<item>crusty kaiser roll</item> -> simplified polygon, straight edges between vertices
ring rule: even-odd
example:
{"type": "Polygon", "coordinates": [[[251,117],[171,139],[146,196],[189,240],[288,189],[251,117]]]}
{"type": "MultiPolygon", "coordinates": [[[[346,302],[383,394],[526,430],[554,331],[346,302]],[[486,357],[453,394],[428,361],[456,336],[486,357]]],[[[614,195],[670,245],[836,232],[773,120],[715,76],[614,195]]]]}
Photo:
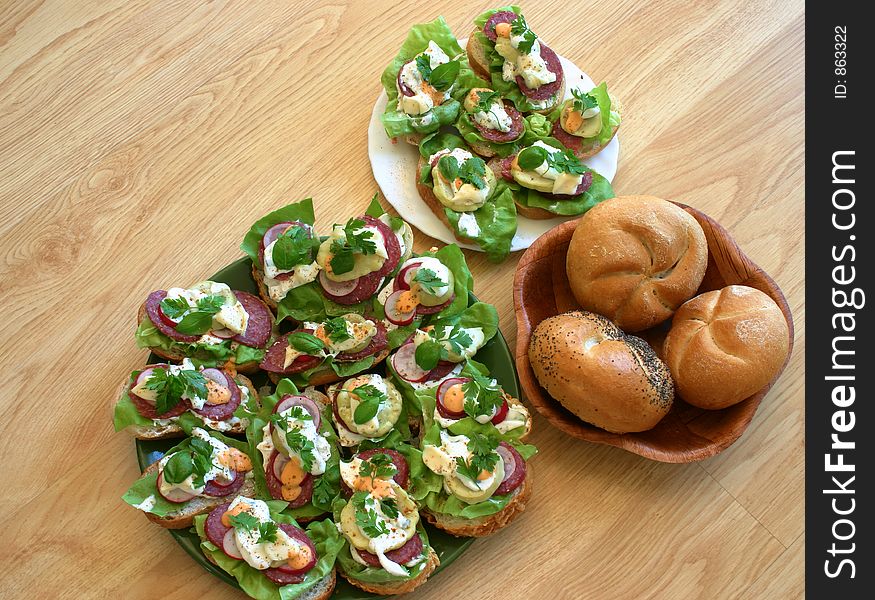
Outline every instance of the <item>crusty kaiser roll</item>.
{"type": "Polygon", "coordinates": [[[566,262],[568,278],[573,294],[582,308],[604,315],[625,331],[637,332],[654,326],[668,319],[680,305],[694,295],[703,279],[707,264],[707,243],[702,228],[691,215],[670,202],[652,196],[623,196],[601,202],[591,209],[580,219],[569,245],[566,262]]]}
{"type": "Polygon", "coordinates": [[[644,431],[655,426],[671,407],[674,395],[674,388],[669,370],[645,341],[637,337],[626,335],[604,316],[584,311],[573,311],[545,319],[535,329],[532,335],[528,353],[536,378],[551,396],[584,421],[615,433],[644,431]]]}
{"type": "Polygon", "coordinates": [[[783,365],[789,350],[789,330],[786,319],[777,304],[765,293],[747,286],[734,285],[699,295],[681,306],[675,314],[663,347],[665,359],[670,368],[680,397],[689,403],[705,409],[720,409],[734,404],[752,395],[769,383],[783,365]]]}

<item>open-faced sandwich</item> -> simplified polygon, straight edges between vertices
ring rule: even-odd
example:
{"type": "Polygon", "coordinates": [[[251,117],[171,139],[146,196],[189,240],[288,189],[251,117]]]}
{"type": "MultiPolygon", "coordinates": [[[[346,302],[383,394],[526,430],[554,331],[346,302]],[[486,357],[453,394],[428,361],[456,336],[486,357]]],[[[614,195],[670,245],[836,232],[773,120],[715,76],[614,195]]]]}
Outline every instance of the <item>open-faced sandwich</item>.
{"type": "Polygon", "coordinates": [[[410,592],[424,583],[439,564],[438,556],[429,544],[428,537],[421,525],[418,505],[407,489],[410,483],[410,465],[399,451],[378,447],[357,454],[348,462],[341,463],[341,476],[349,494],[347,499],[338,499],[335,503],[335,522],[348,543],[338,556],[338,567],[343,576],[352,584],[366,591],[378,594],[398,594],[410,592]]]}
{"type": "Polygon", "coordinates": [[[263,357],[266,345],[273,331],[273,315],[268,307],[255,295],[244,291],[232,290],[227,284],[204,280],[188,288],[175,288],[153,291],[140,308],[138,316],[139,323],[135,335],[138,347],[148,348],[155,354],[169,361],[178,362],[185,358],[191,358],[198,364],[211,367],[227,365],[245,373],[254,372],[263,357]]]}
{"type": "Polygon", "coordinates": [[[517,224],[515,206],[512,192],[505,186],[499,186],[495,175],[482,158],[471,152],[464,140],[452,134],[439,133],[425,137],[420,146],[420,155],[416,177],[417,190],[423,200],[431,210],[454,234],[459,241],[478,245],[486,252],[489,259],[499,263],[508,255],[517,224]]]}
{"type": "Polygon", "coordinates": [[[426,431],[422,441],[423,462],[429,469],[443,478],[442,490],[430,493],[424,498],[422,514],[429,522],[453,535],[479,537],[489,535],[506,526],[524,510],[532,492],[532,474],[526,460],[536,453],[534,446],[520,444],[516,439],[501,435],[494,425],[466,417],[449,425],[445,430],[437,421],[426,431]]]}
{"type": "Polygon", "coordinates": [[[253,421],[247,432],[251,455],[254,459],[254,474],[258,495],[288,502],[288,512],[300,521],[307,521],[331,511],[331,503],[339,493],[339,483],[337,438],[330,423],[330,408],[325,395],[311,388],[301,393],[291,381],[283,378],[277,386],[276,393],[263,397],[263,409],[253,421]]]}
{"type": "Polygon", "coordinates": [[[191,435],[165,453],[163,457],[146,468],[141,476],[128,490],[123,497],[124,501],[145,513],[149,520],[166,528],[176,529],[190,527],[195,516],[209,511],[239,494],[250,495],[254,493],[255,487],[252,475],[252,462],[245,443],[195,426],[191,431],[191,435]]]}
{"type": "Polygon", "coordinates": [[[550,135],[571,151],[581,160],[594,156],[603,149],[614,137],[620,125],[621,118],[618,106],[607,91],[607,86],[605,82],[587,92],[576,88],[571,90],[572,97],[554,110],[549,116],[552,126],[550,135]]]}
{"type": "Polygon", "coordinates": [[[475,29],[470,35],[466,49],[469,63],[476,74],[492,83],[492,88],[513,103],[520,112],[538,111],[545,114],[557,106],[564,94],[564,72],[559,58],[529,27],[518,6],[509,6],[484,12],[475,19],[475,29]]]}
{"type": "Polygon", "coordinates": [[[224,369],[195,367],[188,358],[183,360],[181,365],[153,364],[132,372],[124,385],[114,411],[114,424],[116,432],[126,428],[139,439],[156,439],[183,435],[198,427],[234,434],[245,433],[251,418],[260,408],[260,399],[251,381],[243,375],[224,369]]]}
{"type": "Polygon", "coordinates": [[[459,99],[466,92],[457,85],[459,77],[465,78],[470,71],[463,51],[442,16],[432,22],[414,25],[399,52],[382,74],[381,81],[388,97],[388,102],[381,119],[386,132],[389,138],[399,138],[417,145],[422,136],[454,123],[458,115],[460,107],[459,99]]]}
{"type": "Polygon", "coordinates": [[[332,413],[340,445],[349,448],[354,448],[366,440],[376,442],[387,436],[397,426],[403,433],[405,438],[409,436],[406,412],[401,394],[389,380],[378,374],[368,373],[328,386],[327,394],[332,404],[332,413]]]}
{"type": "Polygon", "coordinates": [[[305,532],[293,518],[283,511],[286,502],[266,501],[241,494],[194,519],[196,530],[201,539],[200,547],[207,559],[234,577],[244,592],[259,600],[327,600],[332,594],[336,583],[335,560],[343,545],[343,540],[330,520],[310,523],[305,532]]]}
{"type": "Polygon", "coordinates": [[[599,174],[585,165],[568,149],[552,138],[546,138],[524,148],[514,155],[501,159],[491,159],[489,166],[500,180],[512,191],[518,214],[534,219],[545,219],[560,216],[570,216],[583,214],[599,202],[614,197],[614,192],[609,182],[599,174]]]}

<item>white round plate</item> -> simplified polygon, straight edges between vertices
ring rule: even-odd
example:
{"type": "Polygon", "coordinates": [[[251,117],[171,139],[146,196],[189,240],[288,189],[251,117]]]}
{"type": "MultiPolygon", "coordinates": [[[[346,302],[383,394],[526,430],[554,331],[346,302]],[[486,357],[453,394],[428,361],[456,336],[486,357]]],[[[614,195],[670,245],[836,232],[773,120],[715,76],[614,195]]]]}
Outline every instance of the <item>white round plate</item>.
{"type": "MultiPolygon", "coordinates": [[[[417,163],[419,156],[417,147],[400,140],[393,144],[386,134],[380,119],[388,100],[384,89],[378,97],[373,109],[368,131],[368,151],[374,177],[387,200],[405,220],[427,235],[446,243],[458,243],[453,234],[432,212],[418,194],[415,183],[417,163]]],[[[510,247],[512,251],[527,249],[541,235],[558,224],[574,217],[558,217],[553,219],[535,220],[518,216],[518,229],[510,247]]],[[[616,174],[620,146],[617,135],[599,154],[583,162],[611,182],[616,174]]],[[[574,64],[566,58],[559,56],[564,71],[565,81],[563,99],[570,96],[569,88],[578,87],[588,90],[595,86],[594,82],[574,64]]],[[[476,245],[458,244],[466,248],[480,250],[476,245]]],[[[468,40],[460,38],[459,43],[464,48],[468,40]]]]}

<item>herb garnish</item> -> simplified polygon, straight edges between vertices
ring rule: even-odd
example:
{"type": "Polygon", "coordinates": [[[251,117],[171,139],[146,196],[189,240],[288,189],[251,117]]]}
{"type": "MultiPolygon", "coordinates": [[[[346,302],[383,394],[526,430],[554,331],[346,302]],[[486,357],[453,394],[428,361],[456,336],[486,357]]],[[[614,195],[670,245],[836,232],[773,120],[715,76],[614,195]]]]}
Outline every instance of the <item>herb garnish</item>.
{"type": "Polygon", "coordinates": [[[425,53],[416,56],[415,64],[423,79],[437,90],[443,92],[449,89],[455,81],[459,73],[460,67],[460,62],[455,60],[444,63],[432,69],[430,59],[425,53]]]}
{"type": "Polygon", "coordinates": [[[226,300],[225,296],[217,295],[208,295],[198,300],[195,307],[191,307],[185,298],[164,298],[160,304],[161,311],[171,319],[182,317],[175,327],[178,332],[187,335],[200,335],[208,332],[212,325],[212,316],[220,311],[226,300]]]}
{"type": "Polygon", "coordinates": [[[372,539],[389,533],[389,529],[376,511],[368,508],[367,503],[369,496],[368,492],[361,491],[353,494],[351,501],[355,509],[355,516],[357,525],[366,536],[372,539]]]}
{"type": "Polygon", "coordinates": [[[359,403],[354,412],[353,419],[356,424],[363,424],[370,420],[376,415],[379,410],[380,403],[387,398],[387,395],[371,384],[367,384],[348,391],[348,393],[356,395],[359,399],[359,403]]]}
{"type": "Polygon", "coordinates": [[[307,228],[299,225],[293,225],[290,229],[280,235],[274,242],[272,252],[272,259],[276,267],[281,270],[289,270],[299,265],[310,262],[311,251],[318,240],[313,237],[307,228]]]}
{"type": "Polygon", "coordinates": [[[300,352],[310,355],[317,355],[325,346],[324,342],[308,332],[293,332],[288,335],[289,345],[300,352]]]}
{"type": "Polygon", "coordinates": [[[439,172],[449,183],[458,178],[464,183],[468,183],[479,189],[483,189],[485,186],[486,164],[481,158],[472,156],[460,164],[457,158],[449,153],[440,158],[438,164],[439,172]]]}
{"type": "Polygon", "coordinates": [[[418,268],[413,280],[419,284],[422,289],[435,296],[441,292],[437,291],[441,288],[447,288],[448,284],[449,283],[439,278],[433,270],[426,268],[418,268]]]}
{"type": "Polygon", "coordinates": [[[166,413],[178,404],[184,396],[190,399],[198,398],[205,399],[208,394],[205,377],[198,371],[190,369],[183,369],[174,373],[168,368],[154,368],[145,384],[146,389],[156,392],[155,410],[158,415],[166,413]]]}
{"type": "Polygon", "coordinates": [[[199,488],[205,485],[204,476],[212,469],[212,446],[207,442],[198,438],[190,438],[190,450],[181,450],[170,456],[163,468],[163,477],[168,483],[177,484],[193,475],[192,487],[199,488]]]}
{"type": "Polygon", "coordinates": [[[492,416],[504,400],[502,395],[500,386],[493,380],[489,378],[475,375],[468,381],[464,383],[462,388],[465,400],[464,403],[464,412],[473,418],[480,416],[492,416]]]}
{"type": "Polygon", "coordinates": [[[479,485],[478,480],[479,474],[484,470],[491,473],[494,469],[500,457],[495,450],[498,446],[499,441],[496,437],[479,433],[473,433],[469,438],[467,445],[468,450],[472,453],[470,459],[466,462],[464,458],[460,457],[456,457],[457,472],[479,485]]]}
{"type": "Polygon", "coordinates": [[[575,88],[576,89],[572,89],[572,94],[574,98],[573,103],[573,110],[582,114],[586,110],[598,106],[598,101],[594,96],[588,93],[585,93],[580,90],[575,88]]]}
{"type": "Polygon", "coordinates": [[[387,479],[392,477],[397,471],[393,461],[387,454],[380,453],[372,456],[362,461],[359,468],[359,476],[373,479],[378,478],[387,479]]]}
{"type": "Polygon", "coordinates": [[[320,477],[316,478],[313,488],[311,503],[315,505],[327,505],[338,492],[337,484],[340,479],[339,465],[335,464],[326,469],[326,472],[320,477]]]}
{"type": "Polygon", "coordinates": [[[336,343],[340,343],[352,338],[348,331],[347,320],[340,316],[328,320],[324,322],[324,328],[330,340],[336,343]]]}
{"type": "Polygon", "coordinates": [[[352,219],[344,226],[345,240],[335,239],[332,243],[330,249],[332,256],[330,263],[333,274],[341,275],[352,271],[354,267],[354,254],[370,255],[376,253],[376,244],[373,240],[374,235],[372,231],[365,229],[365,221],[358,219],[352,219]]]}
{"type": "Polygon", "coordinates": [[[523,36],[523,39],[518,43],[517,50],[522,54],[529,54],[531,51],[534,43],[537,39],[537,36],[529,29],[524,17],[521,13],[511,24],[511,33],[515,36],[523,36]]]}
{"type": "Polygon", "coordinates": [[[390,498],[385,498],[380,501],[381,511],[390,519],[397,519],[399,515],[399,510],[397,505],[397,501],[393,498],[389,497],[390,498]]]}

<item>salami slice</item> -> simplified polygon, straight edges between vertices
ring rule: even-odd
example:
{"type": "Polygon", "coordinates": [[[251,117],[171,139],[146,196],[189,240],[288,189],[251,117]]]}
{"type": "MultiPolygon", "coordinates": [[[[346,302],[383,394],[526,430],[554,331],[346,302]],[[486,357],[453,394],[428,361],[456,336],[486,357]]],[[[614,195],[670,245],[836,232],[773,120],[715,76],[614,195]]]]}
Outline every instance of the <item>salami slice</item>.
{"type": "MultiPolygon", "coordinates": [[[[398,564],[402,565],[420,556],[423,551],[423,544],[420,536],[416,534],[401,548],[385,553],[386,558],[398,564]]],[[[364,562],[373,567],[382,568],[377,555],[361,550],[356,550],[364,562]]]]}
{"type": "Polygon", "coordinates": [[[384,278],[380,273],[382,269],[376,271],[358,278],[356,287],[349,293],[343,296],[337,296],[330,293],[322,287],[322,291],[325,296],[336,303],[346,306],[358,303],[375,295],[377,292],[384,278]]]}
{"type": "Polygon", "coordinates": [[[243,485],[245,478],[246,477],[237,471],[233,471],[234,475],[234,479],[226,485],[221,485],[213,481],[207,482],[203,492],[204,495],[212,497],[224,497],[236,493],[243,485]]]}
{"type": "Polygon", "coordinates": [[[201,336],[193,335],[187,335],[179,333],[172,327],[165,323],[161,316],[160,302],[167,296],[166,290],[158,290],[152,292],[147,298],[145,305],[147,315],[152,323],[161,333],[175,341],[186,343],[193,343],[199,340],[201,336]]]}
{"type": "Polygon", "coordinates": [[[208,540],[219,548],[222,548],[224,536],[231,528],[224,525],[221,520],[224,514],[230,506],[230,503],[224,503],[213,509],[208,516],[204,524],[204,530],[208,540]]]}
{"type": "Polygon", "coordinates": [[[264,571],[265,576],[277,585],[286,585],[300,583],[305,578],[307,573],[313,568],[318,560],[318,554],[314,545],[304,531],[290,524],[284,523],[278,523],[279,528],[290,537],[303,544],[309,548],[311,555],[311,559],[307,565],[301,569],[294,570],[286,566],[275,568],[271,568],[264,571]]]}
{"type": "Polygon", "coordinates": [[[128,396],[134,404],[139,414],[148,419],[166,419],[178,416],[182,414],[191,407],[190,403],[184,398],[168,411],[160,415],[156,412],[155,405],[140,397],[128,390],[128,396]]]}
{"type": "MultiPolygon", "coordinates": [[[[282,482],[278,479],[274,473],[274,462],[279,454],[275,449],[265,467],[265,476],[269,492],[274,499],[283,500],[282,491],[282,482]]],[[[298,497],[294,500],[289,502],[289,507],[294,508],[299,508],[311,502],[314,483],[314,477],[308,473],[300,484],[302,490],[298,497]]]]}
{"type": "Polygon", "coordinates": [[[455,298],[455,294],[453,293],[448,300],[441,304],[434,306],[426,306],[421,304],[417,305],[416,310],[417,315],[428,315],[437,313],[441,311],[449,305],[455,298]]]}
{"type": "Polygon", "coordinates": [[[473,115],[469,115],[469,121],[480,133],[486,140],[497,143],[506,143],[514,141],[521,137],[525,131],[525,127],[523,117],[510,101],[504,99],[503,103],[505,109],[512,121],[510,130],[506,132],[501,131],[480,125],[473,119],[473,115]]]}
{"type": "Polygon", "coordinates": [[[586,139],[578,136],[573,135],[567,132],[562,128],[560,120],[558,118],[552,128],[551,135],[566,147],[576,153],[580,152],[586,139]]]}
{"type": "Polygon", "coordinates": [[[556,75],[556,80],[552,82],[542,85],[536,88],[530,88],[526,86],[522,76],[516,76],[516,81],[522,93],[527,97],[533,100],[540,101],[546,100],[551,98],[559,92],[564,82],[563,68],[557,55],[552,49],[540,42],[541,55],[545,62],[548,71],[556,75]]]}
{"type": "Polygon", "coordinates": [[[407,489],[409,484],[409,467],[405,456],[396,450],[384,448],[374,448],[358,453],[356,457],[366,460],[377,454],[384,454],[390,457],[397,471],[392,478],[400,487],[407,489]]]}
{"type": "Polygon", "coordinates": [[[383,351],[387,346],[387,336],[385,327],[381,321],[375,321],[376,333],[371,339],[367,347],[357,352],[342,352],[335,357],[335,360],[339,362],[354,362],[383,351]]]}
{"type": "Polygon", "coordinates": [[[516,153],[503,159],[499,159],[494,162],[496,169],[493,169],[496,175],[508,181],[515,182],[511,171],[513,162],[516,157],[516,153]]]}
{"type": "Polygon", "coordinates": [[[484,23],[483,32],[490,41],[494,42],[498,39],[495,30],[496,25],[500,23],[511,23],[517,18],[517,14],[511,11],[500,11],[495,13],[484,23]]]}
{"type": "Polygon", "coordinates": [[[428,382],[440,380],[450,374],[457,365],[458,364],[448,361],[440,361],[437,366],[428,373],[428,375],[424,381],[428,382]]]}
{"type": "Polygon", "coordinates": [[[243,334],[235,335],[232,339],[244,345],[257,348],[261,348],[266,345],[271,334],[274,317],[267,305],[258,297],[247,292],[234,290],[234,294],[248,314],[248,320],[246,329],[243,334]]]}
{"type": "Polygon", "coordinates": [[[239,388],[233,378],[225,371],[214,370],[222,374],[226,381],[225,385],[229,388],[231,395],[229,401],[223,404],[206,404],[201,408],[191,408],[194,412],[202,416],[215,420],[225,420],[231,417],[239,406],[241,401],[241,393],[239,388]]]}
{"type": "Polygon", "coordinates": [[[284,367],[286,350],[289,344],[287,335],[283,335],[267,348],[265,355],[260,364],[260,369],[270,372],[281,374],[292,374],[302,372],[316,367],[322,362],[323,358],[318,356],[304,355],[298,356],[288,367],[284,367]]]}
{"type": "Polygon", "coordinates": [[[376,273],[382,277],[388,276],[395,268],[399,263],[401,256],[400,244],[397,237],[392,229],[382,221],[373,217],[366,215],[360,217],[365,222],[367,226],[377,228],[383,236],[388,258],[385,261],[380,269],[376,273]]]}

